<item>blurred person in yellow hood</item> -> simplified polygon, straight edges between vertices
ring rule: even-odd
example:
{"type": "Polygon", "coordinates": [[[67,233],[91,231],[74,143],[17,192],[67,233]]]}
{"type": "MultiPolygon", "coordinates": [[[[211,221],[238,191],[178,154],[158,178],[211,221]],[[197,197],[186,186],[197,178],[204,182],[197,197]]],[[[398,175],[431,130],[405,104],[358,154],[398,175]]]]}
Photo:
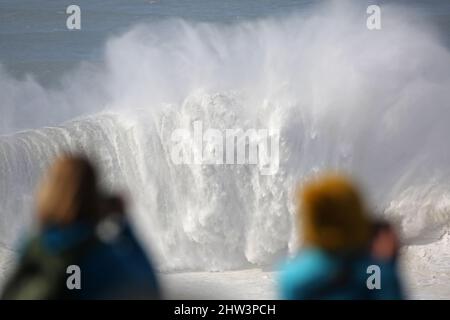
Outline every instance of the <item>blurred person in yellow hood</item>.
{"type": "Polygon", "coordinates": [[[372,255],[374,225],[368,214],[361,196],[356,188],[348,178],[335,174],[331,174],[309,181],[297,190],[299,235],[303,243],[303,249],[292,259],[283,266],[279,276],[279,284],[280,294],[283,299],[401,299],[403,295],[397,273],[395,259],[389,257],[385,259],[372,255]]]}

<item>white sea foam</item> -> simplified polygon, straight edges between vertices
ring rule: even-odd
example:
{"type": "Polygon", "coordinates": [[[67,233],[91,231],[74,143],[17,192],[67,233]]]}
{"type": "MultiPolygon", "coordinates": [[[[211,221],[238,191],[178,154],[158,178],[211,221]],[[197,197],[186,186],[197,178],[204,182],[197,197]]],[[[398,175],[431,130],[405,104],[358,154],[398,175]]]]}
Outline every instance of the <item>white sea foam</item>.
{"type": "Polygon", "coordinates": [[[405,11],[386,7],[390,18],[379,32],[366,30],[364,10],[348,7],[343,8],[326,7],[307,17],[295,16],[226,25],[171,21],[138,27],[109,41],[105,48],[105,65],[96,68],[85,66],[66,78],[59,89],[46,89],[32,80],[14,80],[3,74],[0,79],[3,132],[19,128],[41,127],[0,136],[0,242],[10,245],[30,220],[34,187],[43,170],[58,153],[65,149],[85,151],[97,159],[105,175],[104,184],[109,189],[127,189],[133,201],[133,218],[140,233],[151,246],[161,270],[210,270],[217,271],[269,264],[295,248],[293,189],[300,180],[322,170],[338,169],[351,173],[365,188],[368,201],[376,211],[397,221],[406,244],[412,246],[427,245],[429,252],[449,230],[450,150],[448,146],[450,111],[450,53],[431,31],[409,24],[405,11]],[[172,132],[178,128],[189,128],[199,119],[205,128],[256,128],[280,130],[280,163],[277,175],[263,176],[255,166],[237,165],[175,165],[170,158],[172,132]],[[44,127],[59,122],[60,126],[44,127]],[[77,116],[75,120],[61,122],[77,116]]]}

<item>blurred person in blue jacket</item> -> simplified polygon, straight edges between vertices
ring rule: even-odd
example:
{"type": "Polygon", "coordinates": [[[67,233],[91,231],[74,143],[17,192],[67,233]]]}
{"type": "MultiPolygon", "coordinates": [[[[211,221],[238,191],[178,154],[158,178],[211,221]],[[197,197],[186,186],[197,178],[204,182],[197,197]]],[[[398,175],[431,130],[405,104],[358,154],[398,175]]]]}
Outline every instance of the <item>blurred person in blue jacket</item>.
{"type": "Polygon", "coordinates": [[[3,290],[3,299],[160,299],[160,290],[154,269],[149,258],[143,251],[127,221],[124,205],[120,197],[104,197],[99,190],[97,179],[97,172],[92,163],[82,156],[65,155],[59,158],[50,169],[38,190],[37,201],[37,214],[38,226],[36,231],[27,239],[22,247],[17,267],[12,273],[3,290]]]}
{"type": "Polygon", "coordinates": [[[373,224],[367,214],[362,200],[357,190],[347,178],[334,174],[311,181],[299,189],[298,198],[299,202],[298,215],[299,228],[303,241],[304,248],[292,259],[285,264],[279,274],[279,286],[281,298],[286,299],[354,299],[361,300],[384,299],[403,299],[403,293],[397,271],[396,259],[398,248],[398,241],[392,228],[385,223],[373,224]]]}

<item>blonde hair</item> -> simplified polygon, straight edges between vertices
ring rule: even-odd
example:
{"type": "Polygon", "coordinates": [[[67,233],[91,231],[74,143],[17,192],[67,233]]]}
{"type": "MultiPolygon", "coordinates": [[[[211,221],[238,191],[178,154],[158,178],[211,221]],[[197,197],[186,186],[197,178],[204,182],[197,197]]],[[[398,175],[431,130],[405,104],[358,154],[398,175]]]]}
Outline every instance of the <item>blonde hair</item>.
{"type": "Polygon", "coordinates": [[[308,182],[304,187],[299,190],[298,196],[301,204],[298,209],[298,216],[302,223],[301,230],[303,231],[304,243],[311,246],[316,246],[328,251],[351,251],[364,248],[368,244],[370,237],[370,222],[363,205],[362,199],[356,189],[348,179],[342,176],[332,174],[308,182]]]}
{"type": "Polygon", "coordinates": [[[71,223],[77,220],[88,219],[95,219],[98,214],[99,196],[96,171],[91,162],[82,156],[64,155],[56,160],[41,183],[37,195],[37,216],[41,224],[50,224],[63,225],[71,223]]]}

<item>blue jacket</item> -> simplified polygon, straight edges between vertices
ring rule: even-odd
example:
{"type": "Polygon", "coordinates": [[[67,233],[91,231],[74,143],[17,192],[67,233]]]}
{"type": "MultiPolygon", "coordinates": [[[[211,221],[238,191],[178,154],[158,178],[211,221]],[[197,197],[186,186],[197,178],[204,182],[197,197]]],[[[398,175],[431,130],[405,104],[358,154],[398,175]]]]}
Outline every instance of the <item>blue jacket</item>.
{"type": "Polygon", "coordinates": [[[288,300],[323,299],[337,299],[342,300],[353,299],[362,300],[385,299],[402,299],[403,297],[401,288],[396,270],[396,266],[394,261],[376,261],[367,255],[363,254],[362,255],[350,257],[342,255],[334,255],[319,249],[311,248],[303,251],[293,259],[285,264],[279,274],[279,287],[281,298],[288,300]],[[380,271],[380,289],[375,288],[369,289],[367,283],[373,284],[372,279],[376,272],[368,268],[373,265],[378,266],[380,271]]]}
{"type": "MultiPolygon", "coordinates": [[[[81,271],[81,290],[70,290],[69,298],[78,299],[149,299],[160,298],[160,291],[155,272],[149,259],[140,246],[128,224],[123,221],[118,235],[111,241],[96,241],[86,249],[85,248],[77,263],[81,271]]],[[[94,233],[94,226],[79,222],[63,228],[50,227],[42,231],[40,236],[45,248],[53,254],[57,254],[80,244],[94,233]]]]}

